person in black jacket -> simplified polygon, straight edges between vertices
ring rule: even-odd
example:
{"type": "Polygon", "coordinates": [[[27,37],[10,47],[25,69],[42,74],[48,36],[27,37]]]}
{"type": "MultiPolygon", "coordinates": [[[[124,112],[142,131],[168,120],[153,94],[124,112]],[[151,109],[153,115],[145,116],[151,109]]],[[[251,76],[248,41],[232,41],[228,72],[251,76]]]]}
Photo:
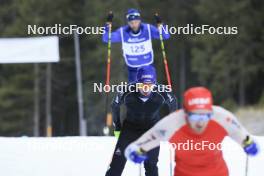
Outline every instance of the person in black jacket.
{"type": "MultiPolygon", "coordinates": [[[[156,72],[154,66],[148,65],[150,66],[144,66],[139,68],[137,74],[137,82],[130,84],[131,89],[118,93],[114,99],[112,103],[112,111],[114,122],[115,131],[115,135],[118,139],[113,156],[113,157],[108,170],[105,176],[121,176],[123,170],[126,163],[126,159],[124,155],[124,151],[128,144],[135,140],[145,132],[152,127],[161,119],[159,114],[161,109],[166,104],[170,112],[174,112],[177,108],[177,102],[176,98],[172,93],[168,86],[162,85],[157,84],[156,79],[156,72]],[[123,105],[126,107],[126,117],[122,124],[120,117],[120,106],[123,105]]],[[[147,154],[148,158],[144,163],[145,171],[146,171],[145,176],[158,176],[158,170],[157,166],[159,151],[159,147],[152,150],[147,154]]]]}

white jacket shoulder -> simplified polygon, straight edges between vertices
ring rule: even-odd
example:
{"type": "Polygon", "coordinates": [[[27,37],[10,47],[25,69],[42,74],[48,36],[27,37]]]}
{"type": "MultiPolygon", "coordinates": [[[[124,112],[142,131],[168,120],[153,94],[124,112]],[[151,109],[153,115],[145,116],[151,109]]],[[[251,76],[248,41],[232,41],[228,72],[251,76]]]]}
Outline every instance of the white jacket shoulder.
{"type": "Polygon", "coordinates": [[[240,144],[242,143],[242,142],[246,137],[249,133],[247,131],[237,119],[237,117],[231,112],[219,106],[213,106],[213,115],[212,120],[216,121],[219,125],[223,127],[231,138],[232,138],[240,144]]]}

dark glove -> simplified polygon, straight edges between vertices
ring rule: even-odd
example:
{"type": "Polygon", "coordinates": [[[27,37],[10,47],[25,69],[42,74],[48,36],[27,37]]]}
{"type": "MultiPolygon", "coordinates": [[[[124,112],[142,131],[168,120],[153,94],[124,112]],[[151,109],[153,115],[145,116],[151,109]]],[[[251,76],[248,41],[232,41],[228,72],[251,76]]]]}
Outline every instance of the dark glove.
{"type": "Polygon", "coordinates": [[[161,24],[162,22],[161,18],[158,13],[155,13],[154,17],[157,24],[161,24]]]}
{"type": "Polygon", "coordinates": [[[114,16],[112,11],[109,11],[107,18],[107,23],[111,23],[113,20],[113,18],[114,16]]]}

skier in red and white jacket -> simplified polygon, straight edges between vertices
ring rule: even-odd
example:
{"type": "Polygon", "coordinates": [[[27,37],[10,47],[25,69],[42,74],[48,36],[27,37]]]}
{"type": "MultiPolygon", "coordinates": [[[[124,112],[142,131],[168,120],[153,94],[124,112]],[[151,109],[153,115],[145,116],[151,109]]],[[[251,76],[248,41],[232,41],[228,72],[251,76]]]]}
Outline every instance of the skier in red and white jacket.
{"type": "Polygon", "coordinates": [[[186,91],[184,95],[184,108],[169,115],[162,120],[144,134],[137,140],[128,146],[125,151],[125,156],[130,160],[136,163],[140,163],[147,159],[146,152],[160,145],[160,141],[164,140],[174,144],[182,144],[191,141],[194,147],[188,150],[183,150],[178,146],[175,152],[175,158],[176,166],[174,170],[174,176],[228,176],[229,174],[227,166],[223,158],[221,147],[211,147],[214,145],[219,146],[225,137],[229,136],[244,148],[244,151],[249,155],[256,155],[258,152],[258,147],[247,130],[238,122],[234,114],[219,106],[214,106],[212,96],[210,91],[203,87],[194,87],[186,91]],[[207,140],[207,145],[203,145],[207,140]]]}

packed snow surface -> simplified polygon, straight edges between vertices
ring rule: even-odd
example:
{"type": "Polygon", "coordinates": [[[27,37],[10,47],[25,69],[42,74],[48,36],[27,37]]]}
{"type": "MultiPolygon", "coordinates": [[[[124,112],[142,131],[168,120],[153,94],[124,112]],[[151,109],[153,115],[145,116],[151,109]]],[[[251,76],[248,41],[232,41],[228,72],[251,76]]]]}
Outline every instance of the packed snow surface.
{"type": "MultiPolygon", "coordinates": [[[[10,138],[0,137],[0,157],[1,175],[6,176],[93,176],[104,176],[111,158],[116,141],[115,137],[64,137],[42,138],[20,137],[22,138],[10,138]]],[[[230,172],[230,176],[244,176],[245,174],[246,156],[241,148],[234,142],[230,138],[226,138],[223,143],[224,157],[228,165],[230,172]]],[[[166,143],[162,143],[158,166],[159,168],[160,176],[170,176],[170,154],[169,145],[166,143]]],[[[263,175],[264,155],[261,151],[257,157],[249,157],[248,168],[248,176],[259,176],[263,175]]],[[[139,176],[139,166],[128,161],[122,176],[139,176]]],[[[255,137],[261,150],[263,151],[264,147],[264,137],[255,137]]],[[[144,171],[142,168],[142,174],[144,171]]]]}

